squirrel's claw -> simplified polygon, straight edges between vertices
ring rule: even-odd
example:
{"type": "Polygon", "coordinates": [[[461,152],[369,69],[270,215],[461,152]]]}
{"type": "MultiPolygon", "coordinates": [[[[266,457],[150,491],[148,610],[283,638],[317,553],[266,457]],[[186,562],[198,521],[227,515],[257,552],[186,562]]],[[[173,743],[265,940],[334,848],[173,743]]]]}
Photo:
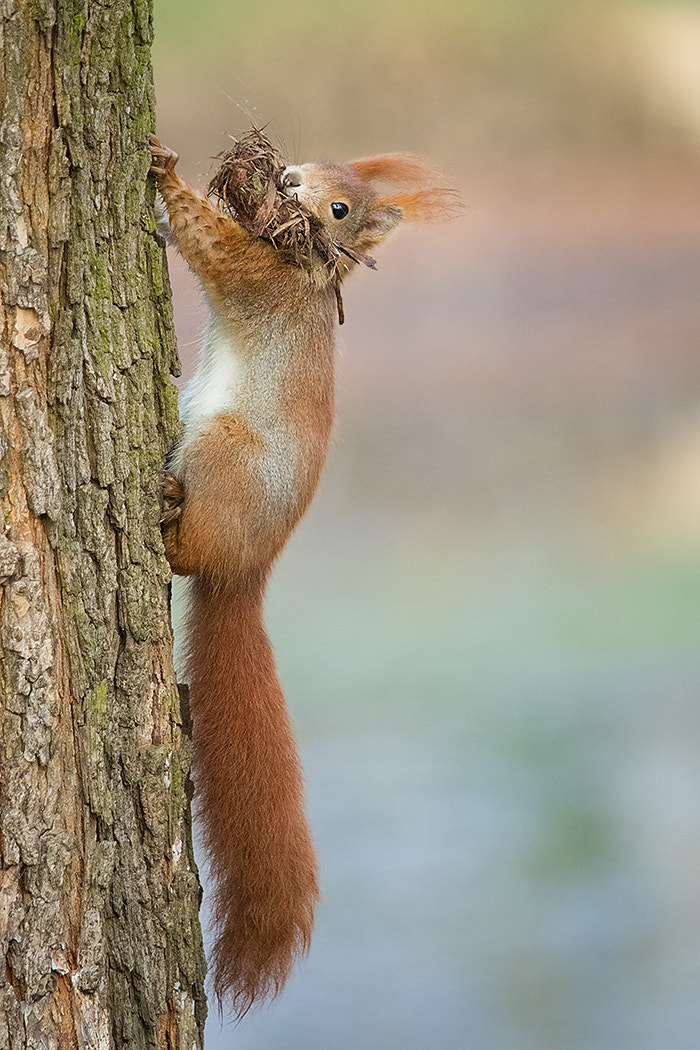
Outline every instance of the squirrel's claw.
{"type": "Polygon", "coordinates": [[[151,154],[151,163],[150,172],[157,178],[164,178],[168,173],[173,171],[179,158],[178,154],[169,148],[162,145],[156,136],[153,133],[149,138],[149,146],[151,154]]]}

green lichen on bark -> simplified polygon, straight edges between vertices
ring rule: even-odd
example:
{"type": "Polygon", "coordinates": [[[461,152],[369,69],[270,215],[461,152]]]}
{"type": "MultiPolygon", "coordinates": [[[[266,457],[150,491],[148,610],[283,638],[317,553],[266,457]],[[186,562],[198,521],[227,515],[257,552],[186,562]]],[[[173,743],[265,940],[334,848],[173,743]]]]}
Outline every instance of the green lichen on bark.
{"type": "Polygon", "coordinates": [[[200,893],[189,828],[189,740],[173,670],[167,568],[160,537],[158,487],[162,459],[178,430],[176,395],[169,376],[178,372],[167,271],[153,222],[147,136],[155,121],[150,59],[151,9],[147,0],[5,0],[0,3],[0,161],[5,178],[0,189],[0,511],[0,689],[0,937],[7,967],[0,977],[0,1046],[15,1050],[38,1046],[186,1050],[201,1047],[204,1015],[202,942],[197,915],[200,893]]]}

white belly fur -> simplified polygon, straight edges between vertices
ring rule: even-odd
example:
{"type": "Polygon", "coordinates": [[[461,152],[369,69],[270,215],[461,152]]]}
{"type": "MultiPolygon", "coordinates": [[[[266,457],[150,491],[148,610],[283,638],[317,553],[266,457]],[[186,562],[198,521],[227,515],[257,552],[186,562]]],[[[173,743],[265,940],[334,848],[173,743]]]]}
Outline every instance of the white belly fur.
{"type": "Polygon", "coordinates": [[[204,430],[213,418],[223,412],[233,412],[262,437],[265,443],[265,452],[259,457],[258,466],[269,498],[274,504],[286,503],[292,499],[296,489],[296,471],[298,463],[298,441],[293,428],[287,423],[282,423],[275,409],[278,394],[277,385],[271,379],[272,375],[279,378],[279,366],[255,368],[235,344],[230,333],[223,330],[212,320],[203,342],[197,368],[180,401],[181,417],[185,428],[181,443],[174,456],[173,467],[177,474],[188,445],[204,430]]]}
{"type": "Polygon", "coordinates": [[[212,323],[205,336],[196,370],[180,401],[180,414],[185,427],[183,444],[187,444],[206,426],[213,416],[230,409],[240,400],[245,380],[245,368],[241,354],[231,341],[231,337],[212,323]]]}

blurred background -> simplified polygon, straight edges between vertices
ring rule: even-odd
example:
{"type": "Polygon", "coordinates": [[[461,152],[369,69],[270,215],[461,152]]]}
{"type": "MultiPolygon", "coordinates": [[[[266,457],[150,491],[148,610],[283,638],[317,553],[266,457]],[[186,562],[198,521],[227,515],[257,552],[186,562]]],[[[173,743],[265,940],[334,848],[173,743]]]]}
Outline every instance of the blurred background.
{"type": "MultiPolygon", "coordinates": [[[[379,252],[379,272],[358,272],[345,288],[346,325],[339,332],[338,419],[332,453],[317,500],[277,568],[269,596],[268,622],[303,755],[325,893],[311,955],[278,1002],[235,1025],[211,1008],[208,1050],[697,1050],[700,1027],[700,13],[700,3],[566,3],[549,0],[354,0],[350,4],[157,0],[155,57],[160,137],[181,154],[181,172],[203,188],[230,136],[263,124],[290,160],[338,159],[395,149],[427,154],[463,194],[466,211],[452,224],[399,230],[379,252]]],[[[190,375],[206,313],[181,259],[171,261],[183,373],[190,375]]]]}

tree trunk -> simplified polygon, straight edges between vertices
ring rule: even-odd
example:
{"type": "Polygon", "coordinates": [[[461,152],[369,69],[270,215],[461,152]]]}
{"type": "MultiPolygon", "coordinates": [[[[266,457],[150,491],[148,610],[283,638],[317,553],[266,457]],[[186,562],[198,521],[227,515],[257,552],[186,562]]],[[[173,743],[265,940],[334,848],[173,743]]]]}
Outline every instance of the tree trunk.
{"type": "Polygon", "coordinates": [[[204,964],[198,916],[200,890],[191,847],[188,795],[189,737],[173,670],[167,567],[159,534],[158,470],[177,429],[176,395],[168,374],[177,364],[165,259],[154,232],[147,137],[154,124],[150,0],[0,0],[0,591],[0,935],[6,963],[0,974],[0,1048],[197,1050],[202,1045],[204,964]]]}

